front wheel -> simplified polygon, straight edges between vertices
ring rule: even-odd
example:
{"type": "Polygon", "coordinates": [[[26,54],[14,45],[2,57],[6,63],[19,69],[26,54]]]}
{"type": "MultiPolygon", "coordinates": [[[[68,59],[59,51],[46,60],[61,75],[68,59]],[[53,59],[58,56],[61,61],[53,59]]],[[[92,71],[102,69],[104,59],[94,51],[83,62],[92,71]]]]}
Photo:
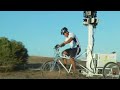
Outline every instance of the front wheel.
{"type": "Polygon", "coordinates": [[[120,68],[118,64],[113,62],[109,62],[106,64],[105,65],[103,68],[103,77],[106,79],[119,79],[120,77],[120,68]]]}
{"type": "Polygon", "coordinates": [[[57,62],[53,61],[48,61],[44,63],[42,67],[42,74],[43,78],[48,79],[52,79],[50,78],[55,79],[59,78],[60,74],[60,68],[57,62]]]}

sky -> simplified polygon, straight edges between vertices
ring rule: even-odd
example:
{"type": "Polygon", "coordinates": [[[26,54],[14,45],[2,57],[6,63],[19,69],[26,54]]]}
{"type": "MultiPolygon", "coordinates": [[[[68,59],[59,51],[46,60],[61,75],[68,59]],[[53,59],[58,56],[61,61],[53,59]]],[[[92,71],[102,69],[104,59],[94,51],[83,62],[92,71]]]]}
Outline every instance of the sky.
{"type": "MultiPolygon", "coordinates": [[[[87,27],[83,25],[83,19],[84,19],[83,15],[83,11],[0,11],[0,37],[6,37],[10,40],[14,40],[22,42],[23,44],[27,49],[30,56],[45,56],[52,57],[54,53],[53,47],[57,44],[59,44],[64,41],[64,36],[63,36],[60,34],[61,28],[66,27],[70,30],[69,31],[74,33],[78,37],[81,47],[82,50],[81,53],[84,52],[87,47],[88,41],[88,29],[87,27]]],[[[95,39],[94,46],[94,53],[101,53],[105,54],[110,53],[114,51],[117,52],[117,60],[119,60],[120,61],[120,36],[120,11],[97,11],[97,17],[99,20],[99,22],[95,30],[94,29],[95,34],[94,35],[95,39]]],[[[69,45],[64,46],[66,47],[61,48],[61,51],[67,48],[69,48],[69,45]]]]}

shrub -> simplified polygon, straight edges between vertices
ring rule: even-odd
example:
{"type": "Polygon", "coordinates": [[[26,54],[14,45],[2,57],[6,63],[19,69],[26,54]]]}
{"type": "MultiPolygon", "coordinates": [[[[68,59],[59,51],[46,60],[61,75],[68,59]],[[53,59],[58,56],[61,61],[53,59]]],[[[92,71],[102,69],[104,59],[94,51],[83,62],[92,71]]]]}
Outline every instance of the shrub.
{"type": "Polygon", "coordinates": [[[1,66],[0,70],[3,70],[4,72],[3,68],[3,67],[7,67],[5,68],[4,69],[8,68],[6,69],[9,70],[14,70],[15,68],[16,67],[22,64],[23,64],[27,63],[28,57],[28,51],[27,50],[22,43],[23,42],[19,42],[14,40],[9,41],[11,40],[7,40],[9,39],[5,37],[1,37],[0,40],[0,68],[1,66]]]}

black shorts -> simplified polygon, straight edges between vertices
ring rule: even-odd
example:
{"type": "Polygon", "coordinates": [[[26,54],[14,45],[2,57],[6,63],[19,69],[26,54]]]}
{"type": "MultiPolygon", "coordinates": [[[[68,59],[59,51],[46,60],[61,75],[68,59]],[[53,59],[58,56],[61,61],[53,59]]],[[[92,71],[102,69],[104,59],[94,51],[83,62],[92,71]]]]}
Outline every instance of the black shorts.
{"type": "MultiPolygon", "coordinates": [[[[63,51],[63,52],[66,51],[67,52],[67,56],[71,56],[69,57],[73,58],[81,52],[81,48],[69,48],[63,51]]],[[[62,54],[63,54],[64,53],[62,53],[62,54]]]]}

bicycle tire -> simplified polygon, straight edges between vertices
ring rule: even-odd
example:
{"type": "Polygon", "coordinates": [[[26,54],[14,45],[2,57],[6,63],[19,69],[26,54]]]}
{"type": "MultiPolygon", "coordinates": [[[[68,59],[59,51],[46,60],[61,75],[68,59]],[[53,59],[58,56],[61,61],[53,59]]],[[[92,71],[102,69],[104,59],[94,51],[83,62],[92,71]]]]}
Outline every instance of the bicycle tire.
{"type": "Polygon", "coordinates": [[[53,70],[51,70],[52,66],[52,64],[55,62],[53,61],[48,61],[44,63],[41,68],[42,68],[42,77],[46,79],[55,79],[59,78],[60,74],[60,68],[58,64],[57,65],[57,61],[56,63],[53,70]]]}
{"type": "Polygon", "coordinates": [[[103,68],[103,77],[106,79],[120,79],[120,68],[118,64],[113,62],[109,62],[105,64],[103,68]]]}

